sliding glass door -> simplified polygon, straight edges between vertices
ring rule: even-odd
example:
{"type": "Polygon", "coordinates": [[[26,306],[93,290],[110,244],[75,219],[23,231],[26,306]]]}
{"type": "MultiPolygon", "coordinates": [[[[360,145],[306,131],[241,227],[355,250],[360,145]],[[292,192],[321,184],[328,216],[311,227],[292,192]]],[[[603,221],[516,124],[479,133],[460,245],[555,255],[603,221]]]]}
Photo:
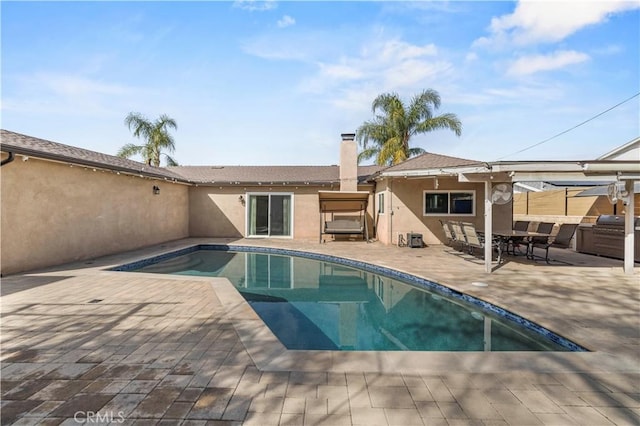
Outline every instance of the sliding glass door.
{"type": "Polygon", "coordinates": [[[248,209],[247,214],[248,232],[248,236],[292,236],[292,194],[248,194],[248,209]]]}

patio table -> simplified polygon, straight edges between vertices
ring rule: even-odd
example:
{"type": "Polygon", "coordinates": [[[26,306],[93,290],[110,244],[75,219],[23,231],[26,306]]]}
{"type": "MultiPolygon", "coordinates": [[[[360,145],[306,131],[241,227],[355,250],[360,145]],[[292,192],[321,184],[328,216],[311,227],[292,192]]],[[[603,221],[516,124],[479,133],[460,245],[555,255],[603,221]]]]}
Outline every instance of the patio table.
{"type": "Polygon", "coordinates": [[[509,249],[509,242],[513,237],[520,238],[527,238],[527,252],[524,254],[528,256],[531,245],[533,237],[544,237],[549,238],[552,234],[548,233],[544,233],[533,231],[524,231],[511,229],[511,230],[498,231],[494,231],[493,235],[501,240],[501,244],[504,244],[506,248],[505,251],[508,255],[509,254],[516,256],[515,247],[510,254],[509,249]]]}

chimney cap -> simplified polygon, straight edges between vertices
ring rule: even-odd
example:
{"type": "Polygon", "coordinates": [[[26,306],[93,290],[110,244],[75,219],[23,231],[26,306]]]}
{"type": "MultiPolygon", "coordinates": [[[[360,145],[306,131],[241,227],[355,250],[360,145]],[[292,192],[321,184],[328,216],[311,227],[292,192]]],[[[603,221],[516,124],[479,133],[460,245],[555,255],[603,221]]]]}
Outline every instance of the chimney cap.
{"type": "Polygon", "coordinates": [[[355,133],[342,133],[341,136],[343,141],[350,140],[354,140],[355,136],[355,133]]]}

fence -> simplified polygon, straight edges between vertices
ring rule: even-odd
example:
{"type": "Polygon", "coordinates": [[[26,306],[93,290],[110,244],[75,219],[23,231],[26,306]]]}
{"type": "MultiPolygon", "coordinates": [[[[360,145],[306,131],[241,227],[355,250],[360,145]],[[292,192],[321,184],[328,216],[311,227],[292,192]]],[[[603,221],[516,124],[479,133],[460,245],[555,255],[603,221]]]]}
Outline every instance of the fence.
{"type": "MultiPolygon", "coordinates": [[[[550,191],[518,193],[514,194],[513,203],[513,215],[541,216],[571,216],[590,217],[594,218],[600,215],[623,214],[624,208],[623,204],[620,200],[616,205],[612,205],[608,200],[606,196],[576,197],[584,189],[562,189],[550,191]]],[[[635,194],[634,206],[636,214],[640,213],[640,194],[635,194]]]]}

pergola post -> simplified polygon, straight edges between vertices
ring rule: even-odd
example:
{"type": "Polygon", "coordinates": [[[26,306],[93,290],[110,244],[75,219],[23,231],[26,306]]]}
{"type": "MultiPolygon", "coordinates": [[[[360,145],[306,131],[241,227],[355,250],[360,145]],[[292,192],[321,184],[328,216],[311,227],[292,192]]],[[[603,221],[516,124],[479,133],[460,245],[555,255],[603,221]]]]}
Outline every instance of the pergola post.
{"type": "Polygon", "coordinates": [[[630,179],[625,181],[625,189],[628,194],[627,203],[625,210],[625,227],[624,250],[624,270],[625,274],[632,275],[634,272],[634,232],[635,234],[634,223],[635,219],[634,214],[634,180],[630,179]]]}
{"type": "Polygon", "coordinates": [[[484,201],[484,224],[485,238],[484,248],[485,270],[488,274],[492,272],[492,208],[491,192],[492,186],[490,180],[485,180],[484,190],[485,194],[484,201]]]}

